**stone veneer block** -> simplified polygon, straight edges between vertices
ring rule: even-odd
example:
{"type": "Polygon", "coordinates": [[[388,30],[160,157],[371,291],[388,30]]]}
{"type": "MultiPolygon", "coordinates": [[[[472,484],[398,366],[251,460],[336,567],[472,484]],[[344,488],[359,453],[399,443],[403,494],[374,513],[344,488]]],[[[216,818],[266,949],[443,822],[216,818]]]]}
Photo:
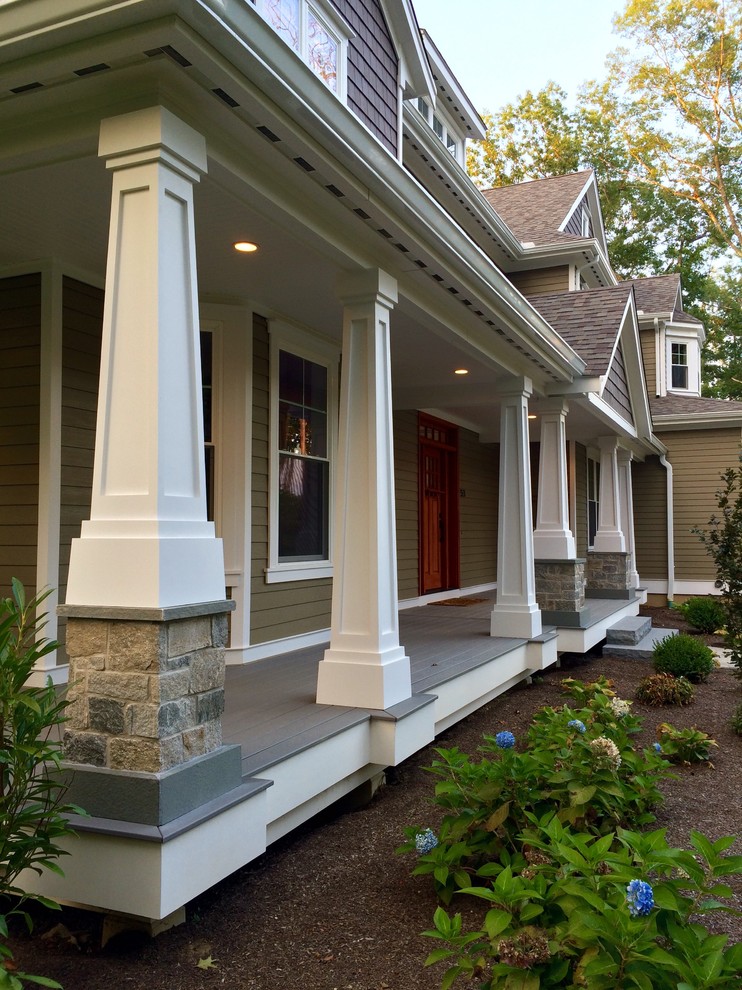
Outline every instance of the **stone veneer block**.
{"type": "Polygon", "coordinates": [[[65,755],[69,762],[132,772],[158,773],[211,752],[222,746],[221,718],[224,708],[225,647],[228,629],[226,614],[231,605],[226,601],[220,614],[211,602],[200,615],[196,606],[177,611],[173,616],[154,617],[133,608],[124,618],[120,609],[110,618],[97,614],[68,615],[67,639],[70,658],[70,717],[64,739],[65,755]]]}
{"type": "Polygon", "coordinates": [[[652,623],[651,618],[640,616],[628,616],[606,630],[606,643],[611,644],[617,644],[634,645],[640,642],[650,631],[652,623]]]}
{"type": "Polygon", "coordinates": [[[600,592],[607,592],[606,597],[628,597],[629,593],[633,593],[632,580],[632,554],[625,552],[601,552],[589,551],[587,559],[587,578],[588,596],[595,597],[601,597],[600,592]]]}
{"type": "Polygon", "coordinates": [[[566,612],[579,611],[585,604],[585,562],[584,557],[570,560],[535,560],[536,598],[541,609],[551,612],[566,612]]]}

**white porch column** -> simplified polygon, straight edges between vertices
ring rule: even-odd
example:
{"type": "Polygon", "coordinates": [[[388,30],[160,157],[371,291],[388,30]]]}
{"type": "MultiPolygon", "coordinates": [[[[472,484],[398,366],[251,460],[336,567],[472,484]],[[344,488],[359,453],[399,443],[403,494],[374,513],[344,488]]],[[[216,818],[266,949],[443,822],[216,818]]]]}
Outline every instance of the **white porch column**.
{"type": "Polygon", "coordinates": [[[389,312],[397,300],[397,282],[384,272],[376,269],[345,275],[337,286],[344,308],[339,435],[335,492],[331,642],[318,671],[317,703],[385,709],[411,696],[410,663],[399,640],[392,431],[391,376],[389,336],[389,312]]]}
{"type": "Polygon", "coordinates": [[[113,184],[91,516],[83,525],[80,539],[73,541],[67,593],[67,605],[163,607],[225,600],[222,546],[206,516],[193,198],[193,186],[207,169],[205,139],[163,107],[153,107],[102,121],[98,151],[113,174],[113,184]]]}
{"type": "Polygon", "coordinates": [[[567,473],[566,418],[569,406],[563,399],[539,405],[539,414],[541,423],[536,528],[533,535],[534,554],[537,559],[573,560],[576,556],[576,544],[569,525],[569,515],[567,473]]]}
{"type": "Polygon", "coordinates": [[[632,461],[632,452],[620,447],[617,452],[621,518],[621,527],[625,540],[626,550],[631,556],[631,561],[629,575],[632,587],[639,588],[640,580],[636,565],[636,552],[633,513],[633,491],[631,465],[632,461]]]}
{"type": "Polygon", "coordinates": [[[598,530],[595,537],[593,550],[597,552],[626,552],[626,544],[621,526],[621,514],[617,451],[619,440],[615,437],[603,437],[598,439],[600,451],[600,484],[598,518],[598,530]]]}
{"type": "Polygon", "coordinates": [[[535,585],[528,422],[528,399],[532,392],[530,379],[523,379],[516,391],[501,393],[500,420],[500,453],[497,587],[497,602],[491,614],[491,635],[531,639],[542,632],[541,614],[536,600],[535,585]]]}

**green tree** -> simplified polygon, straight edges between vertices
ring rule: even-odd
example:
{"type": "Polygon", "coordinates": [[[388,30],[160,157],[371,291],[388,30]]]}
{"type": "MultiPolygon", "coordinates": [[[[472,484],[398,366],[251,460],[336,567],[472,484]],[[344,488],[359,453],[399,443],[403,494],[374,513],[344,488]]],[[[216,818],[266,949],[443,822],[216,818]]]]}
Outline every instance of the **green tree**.
{"type": "Polygon", "coordinates": [[[681,201],[693,204],[704,221],[709,239],[742,259],[742,6],[739,0],[629,0],[624,13],[614,21],[619,33],[632,42],[632,54],[621,48],[610,57],[606,109],[611,111],[633,165],[634,176],[681,201]]]}
{"type": "Polygon", "coordinates": [[[610,56],[605,80],[585,83],[571,106],[564,91],[554,82],[485,117],[488,127],[487,139],[470,153],[469,166],[473,178],[482,186],[500,185],[592,167],[597,173],[611,262],[618,275],[625,278],[679,272],[685,292],[685,308],[707,324],[705,392],[720,397],[742,396],[742,364],[740,356],[742,265],[742,0],[630,0],[615,22],[617,30],[632,44],[631,53],[622,47],[610,56]]]}

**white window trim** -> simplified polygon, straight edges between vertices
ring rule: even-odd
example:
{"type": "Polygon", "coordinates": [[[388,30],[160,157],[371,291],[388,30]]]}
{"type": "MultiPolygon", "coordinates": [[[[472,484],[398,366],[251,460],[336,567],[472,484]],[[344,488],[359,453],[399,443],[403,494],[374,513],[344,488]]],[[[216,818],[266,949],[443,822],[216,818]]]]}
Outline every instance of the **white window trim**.
{"type": "Polygon", "coordinates": [[[594,550],[594,538],[592,544],[590,541],[590,519],[589,506],[591,501],[594,501],[597,507],[596,528],[596,537],[599,530],[600,494],[600,469],[601,463],[599,450],[592,448],[587,448],[586,455],[586,506],[587,538],[588,550],[594,550]],[[596,498],[592,500],[590,498],[590,489],[591,473],[594,477],[596,498]],[[597,466],[597,470],[591,467],[591,461],[597,466]]]}
{"type": "Polygon", "coordinates": [[[465,163],[465,152],[466,138],[454,125],[445,110],[437,106],[432,106],[429,100],[424,98],[414,98],[413,105],[417,112],[427,124],[431,133],[435,138],[451,156],[455,160],[463,167],[465,163]],[[443,131],[442,135],[437,134],[433,125],[433,117],[437,117],[442,125],[443,131]],[[450,136],[455,142],[453,146],[449,146],[447,140],[450,136]],[[420,106],[421,102],[425,104],[425,110],[420,106]]]}
{"type": "Polygon", "coordinates": [[[211,425],[212,429],[210,445],[214,451],[214,523],[216,536],[221,536],[222,528],[223,463],[222,452],[222,366],[223,322],[214,320],[200,319],[200,331],[211,333],[212,348],[211,425]]]}
{"type": "Polygon", "coordinates": [[[674,330],[665,332],[665,352],[667,391],[672,393],[700,395],[700,346],[697,335],[692,332],[684,334],[674,330]],[[687,388],[672,387],[672,344],[684,344],[686,348],[687,364],[687,388]]]}
{"type": "MultiPolygon", "coordinates": [[[[356,35],[348,23],[332,5],[324,0],[299,0],[300,12],[300,38],[301,50],[295,53],[311,69],[308,61],[307,42],[308,35],[307,26],[307,14],[310,10],[338,44],[337,91],[327,88],[343,102],[347,102],[347,83],[348,41],[356,35]]],[[[257,11],[270,26],[270,21],[266,15],[266,0],[256,0],[257,11]]],[[[316,75],[322,81],[321,77],[316,75]]],[[[292,47],[288,46],[293,51],[292,47]]]]}
{"type": "Polygon", "coordinates": [[[269,500],[269,561],[265,573],[266,583],[279,583],[332,577],[335,470],[337,439],[338,380],[339,348],[332,342],[280,321],[271,320],[269,326],[270,341],[269,500]],[[279,451],[278,447],[279,409],[279,350],[284,350],[327,368],[327,443],[329,467],[328,492],[328,559],[322,560],[280,562],[278,552],[278,503],[279,451]]]}

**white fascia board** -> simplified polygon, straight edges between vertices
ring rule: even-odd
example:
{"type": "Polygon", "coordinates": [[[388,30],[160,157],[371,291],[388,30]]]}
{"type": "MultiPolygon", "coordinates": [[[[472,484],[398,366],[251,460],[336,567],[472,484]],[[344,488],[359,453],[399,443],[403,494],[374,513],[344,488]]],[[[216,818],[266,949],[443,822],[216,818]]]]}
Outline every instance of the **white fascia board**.
{"type": "Polygon", "coordinates": [[[629,292],[625,309],[621,321],[611,357],[608,366],[607,380],[618,346],[622,345],[631,405],[638,434],[647,438],[652,435],[652,422],[648,398],[647,385],[644,371],[634,293],[629,292]]]}
{"type": "Polygon", "coordinates": [[[413,107],[405,103],[403,110],[403,118],[404,128],[435,162],[436,166],[445,176],[445,181],[450,183],[456,197],[463,200],[482,222],[496,233],[499,240],[503,242],[504,249],[516,258],[523,253],[521,243],[477,187],[468,174],[446,149],[413,107]]]}
{"type": "Polygon", "coordinates": [[[486,125],[476,110],[427,31],[423,27],[422,34],[424,47],[433,69],[433,73],[458,102],[462,113],[472,132],[471,137],[476,140],[483,140],[486,136],[486,125]]]}
{"type": "Polygon", "coordinates": [[[699,341],[701,345],[705,342],[706,338],[705,326],[703,324],[685,323],[678,321],[667,320],[665,327],[666,333],[678,337],[684,337],[690,339],[695,339],[699,341]]]}
{"type": "Polygon", "coordinates": [[[595,238],[576,238],[570,242],[561,241],[537,246],[526,246],[519,242],[519,253],[521,260],[537,262],[567,263],[575,261],[575,256],[581,254],[589,259],[584,264],[595,264],[598,268],[606,286],[618,285],[619,281],[612,269],[607,256],[600,244],[595,238]]]}
{"type": "Polygon", "coordinates": [[[584,198],[591,183],[594,183],[594,173],[591,173],[586,180],[583,186],[570,207],[558,229],[561,233],[564,231],[575,211],[584,198]]]}
{"type": "Polygon", "coordinates": [[[704,429],[742,428],[742,411],[733,414],[725,412],[698,413],[679,415],[654,416],[654,429],[659,432],[672,432],[685,431],[692,432],[704,429]]]}
{"type": "Polygon", "coordinates": [[[585,397],[592,393],[599,395],[603,388],[604,378],[601,376],[583,376],[575,379],[570,383],[566,384],[560,383],[547,388],[546,394],[551,397],[566,395],[585,397]]]}
{"type": "Polygon", "coordinates": [[[594,393],[589,393],[586,398],[592,412],[603,422],[614,429],[615,433],[622,438],[637,440],[641,439],[634,425],[628,421],[599,396],[594,393]]]}
{"type": "Polygon", "coordinates": [[[402,86],[405,98],[419,97],[428,98],[431,102],[435,101],[436,88],[435,83],[411,0],[381,0],[381,6],[400,60],[401,72],[400,82],[402,86]]]}

